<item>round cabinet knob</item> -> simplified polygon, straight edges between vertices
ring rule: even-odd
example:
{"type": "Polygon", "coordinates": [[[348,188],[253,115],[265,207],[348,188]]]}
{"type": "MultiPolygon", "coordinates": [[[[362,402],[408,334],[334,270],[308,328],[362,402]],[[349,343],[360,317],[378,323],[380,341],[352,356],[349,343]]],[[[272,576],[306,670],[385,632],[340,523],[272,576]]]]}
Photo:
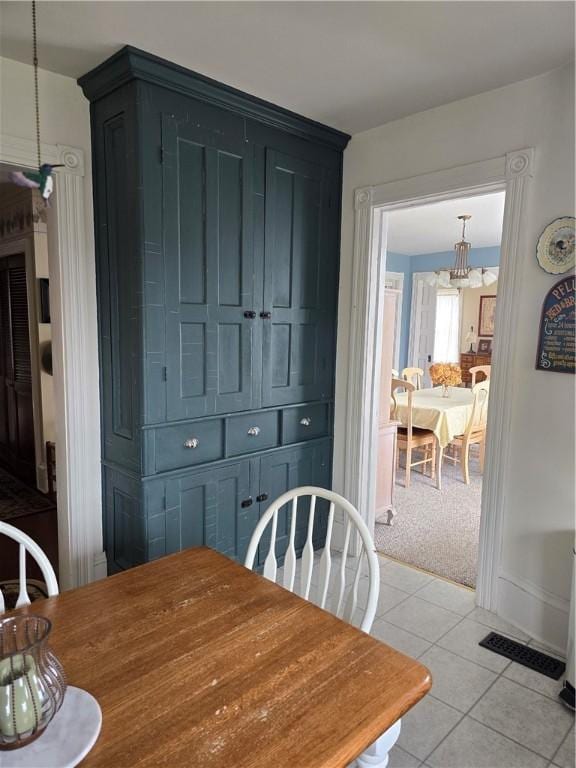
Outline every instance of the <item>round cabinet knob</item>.
{"type": "Polygon", "coordinates": [[[184,447],[190,449],[194,449],[198,447],[200,442],[198,438],[189,438],[191,439],[187,439],[184,443],[184,447]]]}
{"type": "Polygon", "coordinates": [[[311,425],[311,418],[309,417],[303,417],[300,421],[300,425],[307,427],[311,425]]]}
{"type": "Polygon", "coordinates": [[[257,436],[259,435],[261,430],[258,426],[252,426],[254,427],[250,427],[247,431],[248,436],[257,436]]]}

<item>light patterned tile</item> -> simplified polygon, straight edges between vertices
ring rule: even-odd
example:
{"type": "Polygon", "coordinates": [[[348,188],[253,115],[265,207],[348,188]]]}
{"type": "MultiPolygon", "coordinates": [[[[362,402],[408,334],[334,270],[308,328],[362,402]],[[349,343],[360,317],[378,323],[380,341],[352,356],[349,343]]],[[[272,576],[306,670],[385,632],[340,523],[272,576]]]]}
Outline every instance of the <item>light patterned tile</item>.
{"type": "Polygon", "coordinates": [[[477,644],[491,631],[486,626],[465,618],[437,642],[439,646],[495,672],[499,673],[506,669],[511,663],[508,659],[482,647],[477,644]]]}
{"type": "Polygon", "coordinates": [[[562,743],[573,720],[572,714],[561,704],[504,678],[500,678],[470,712],[471,717],[509,737],[550,760],[562,743]]]}
{"type": "Polygon", "coordinates": [[[465,616],[471,612],[475,607],[475,592],[459,585],[438,579],[436,579],[419,589],[417,595],[420,598],[458,614],[465,616]]]}
{"type": "Polygon", "coordinates": [[[429,695],[415,705],[402,719],[401,733],[398,741],[398,745],[422,760],[428,757],[458,722],[463,717],[462,713],[429,695]]]}
{"type": "Polygon", "coordinates": [[[437,646],[434,646],[421,656],[420,660],[430,671],[432,675],[432,695],[445,703],[463,712],[467,712],[473,704],[479,700],[497,677],[495,673],[437,646]]]}
{"type": "Polygon", "coordinates": [[[375,621],[370,634],[399,651],[414,658],[417,658],[424,653],[427,649],[431,647],[431,643],[400,628],[387,622],[382,618],[375,621]]]}
{"type": "Polygon", "coordinates": [[[436,641],[458,623],[462,619],[459,615],[420,599],[416,596],[412,596],[384,614],[385,620],[431,642],[436,641]]]}
{"type": "Polygon", "coordinates": [[[553,699],[557,700],[558,694],[562,690],[563,684],[562,680],[554,680],[542,674],[515,662],[511,662],[504,673],[505,677],[553,699]]]}
{"type": "Polygon", "coordinates": [[[397,745],[396,745],[389,751],[389,760],[387,768],[419,768],[421,764],[420,760],[408,753],[397,745]]]}
{"type": "Polygon", "coordinates": [[[553,758],[553,763],[561,768],[574,768],[576,760],[575,757],[575,735],[574,725],[570,730],[564,741],[553,758]]]}
{"type": "Polygon", "coordinates": [[[431,768],[546,768],[547,761],[529,750],[466,716],[455,728],[426,761],[431,768]]]}
{"type": "Polygon", "coordinates": [[[433,580],[433,577],[414,568],[395,562],[390,562],[385,568],[381,570],[380,578],[382,583],[388,584],[411,594],[433,580]]]}
{"type": "Polygon", "coordinates": [[[528,635],[513,625],[497,616],[497,615],[482,608],[476,607],[466,618],[473,620],[485,625],[495,631],[511,637],[522,642],[526,642],[530,639],[528,635]]]}

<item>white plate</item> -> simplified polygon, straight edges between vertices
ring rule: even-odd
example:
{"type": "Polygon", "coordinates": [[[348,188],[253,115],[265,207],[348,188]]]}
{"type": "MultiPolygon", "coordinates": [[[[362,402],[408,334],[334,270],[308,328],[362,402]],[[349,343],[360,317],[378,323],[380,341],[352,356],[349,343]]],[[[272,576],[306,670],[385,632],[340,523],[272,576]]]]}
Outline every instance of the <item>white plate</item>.
{"type": "Polygon", "coordinates": [[[102,714],[99,704],[91,694],[79,688],[68,686],[62,706],[44,732],[33,743],[18,749],[0,751],[0,768],[75,768],[91,749],[99,736],[102,722],[102,714]]]}
{"type": "Polygon", "coordinates": [[[543,231],[538,241],[537,250],[537,258],[540,265],[545,271],[551,274],[562,274],[574,268],[575,264],[575,217],[563,217],[551,222],[543,231]]]}

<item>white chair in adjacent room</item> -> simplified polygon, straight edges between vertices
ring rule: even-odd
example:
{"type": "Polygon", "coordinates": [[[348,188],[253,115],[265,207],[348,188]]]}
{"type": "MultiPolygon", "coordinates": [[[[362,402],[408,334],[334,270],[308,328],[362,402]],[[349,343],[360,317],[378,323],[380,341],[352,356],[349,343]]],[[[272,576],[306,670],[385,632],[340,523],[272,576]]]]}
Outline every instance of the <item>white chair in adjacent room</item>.
{"type": "MultiPolygon", "coordinates": [[[[279,514],[284,506],[288,517],[289,535],[280,582],[285,589],[298,594],[305,599],[310,599],[314,566],[318,566],[319,575],[316,586],[319,606],[325,609],[331,579],[333,558],[331,550],[332,538],[336,510],[342,513],[345,527],[342,551],[338,553],[338,563],[333,586],[334,590],[335,614],[346,621],[351,621],[358,606],[358,593],[364,555],[368,564],[368,592],[360,629],[369,633],[374,619],[379,595],[379,564],[373,539],[366,525],[355,507],[345,498],[333,491],[313,486],[302,486],[286,492],[271,503],[260,519],[251,538],[244,564],[249,570],[254,567],[257,552],[263,536],[270,525],[270,537],[264,561],[263,576],[276,583],[279,572],[275,546],[277,535],[279,514]],[[325,543],[318,560],[314,556],[313,535],[318,499],[329,502],[325,543]],[[307,513],[306,537],[301,554],[299,586],[296,578],[297,564],[296,541],[297,517],[307,513]],[[353,530],[359,535],[360,551],[354,558],[355,567],[351,584],[347,592],[346,579],[350,545],[353,530]],[[310,498],[309,505],[299,504],[299,499],[310,498]]],[[[388,752],[397,740],[400,732],[401,724],[399,720],[357,759],[358,768],[386,765],[388,752]]]]}
{"type": "Polygon", "coordinates": [[[422,387],[422,381],[424,374],[423,368],[415,367],[405,367],[402,371],[401,378],[415,385],[415,389],[420,390],[422,387]]]}
{"type": "MultiPolygon", "coordinates": [[[[58,584],[54,570],[47,557],[38,544],[29,536],[10,524],[0,521],[0,534],[12,539],[19,544],[19,593],[15,606],[16,608],[30,604],[31,602],[27,589],[26,570],[26,552],[34,559],[41,571],[49,597],[59,594],[58,584]]],[[[4,612],[5,604],[3,594],[0,588],[0,614],[4,612]]]]}

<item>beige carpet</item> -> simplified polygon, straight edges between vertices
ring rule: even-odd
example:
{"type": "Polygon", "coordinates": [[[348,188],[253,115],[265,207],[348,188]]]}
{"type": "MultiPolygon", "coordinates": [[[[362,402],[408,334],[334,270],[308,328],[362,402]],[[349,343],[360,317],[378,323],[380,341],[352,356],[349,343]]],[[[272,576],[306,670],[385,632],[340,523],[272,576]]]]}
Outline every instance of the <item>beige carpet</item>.
{"type": "Polygon", "coordinates": [[[376,546],[379,551],[402,562],[408,563],[459,583],[472,587],[476,585],[482,480],[477,459],[471,454],[470,467],[470,486],[465,485],[461,478],[460,466],[444,461],[442,490],[438,491],[431,479],[413,471],[410,489],[403,488],[404,469],[398,471],[395,492],[395,504],[397,513],[392,526],[377,523],[375,533],[376,546]]]}

